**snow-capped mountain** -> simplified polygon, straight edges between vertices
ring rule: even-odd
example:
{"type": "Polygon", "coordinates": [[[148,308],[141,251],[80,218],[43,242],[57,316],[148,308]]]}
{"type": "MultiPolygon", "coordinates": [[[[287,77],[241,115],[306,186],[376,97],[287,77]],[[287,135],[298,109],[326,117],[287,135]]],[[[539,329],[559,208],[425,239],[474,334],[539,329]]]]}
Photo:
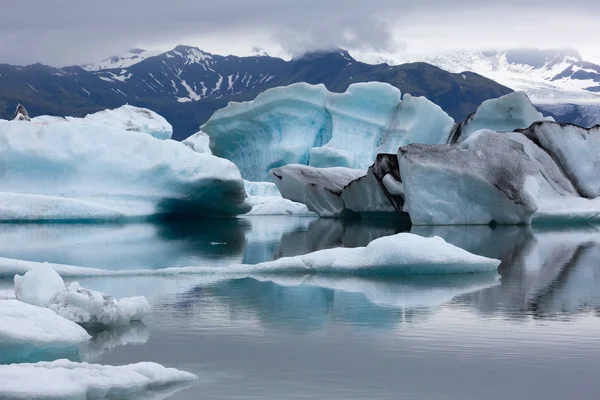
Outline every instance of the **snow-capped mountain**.
{"type": "Polygon", "coordinates": [[[136,64],[146,59],[163,53],[162,51],[151,51],[133,48],[119,56],[114,56],[106,59],[98,63],[92,64],[82,65],[82,68],[88,71],[96,71],[122,68],[126,68],[136,64]]]}
{"type": "Polygon", "coordinates": [[[33,116],[43,114],[81,116],[107,108],[115,108],[127,103],[151,109],[164,116],[174,127],[173,138],[182,139],[196,132],[214,111],[225,106],[230,101],[242,101],[254,99],[258,94],[270,88],[300,82],[325,85],[330,91],[344,92],[351,83],[373,81],[387,82],[406,93],[429,98],[457,120],[463,119],[485,100],[509,93],[510,89],[482,76],[469,72],[453,74],[426,63],[391,66],[386,64],[372,65],[358,61],[345,50],[310,53],[289,61],[269,56],[257,49],[259,55],[247,57],[227,56],[207,53],[195,47],[178,46],[171,50],[157,54],[137,49],[94,65],[54,68],[38,64],[27,66],[0,65],[0,118],[11,118],[17,103],[23,103],[33,116]]]}
{"type": "Polygon", "coordinates": [[[531,49],[510,49],[485,51],[467,50],[446,52],[435,54],[404,54],[380,56],[376,55],[367,55],[360,58],[373,62],[387,62],[394,65],[409,62],[421,61],[429,63],[451,72],[472,71],[487,77],[515,90],[524,90],[535,103],[572,103],[600,101],[600,66],[591,62],[584,61],[578,51],[573,49],[555,49],[551,50],[531,49]]]}

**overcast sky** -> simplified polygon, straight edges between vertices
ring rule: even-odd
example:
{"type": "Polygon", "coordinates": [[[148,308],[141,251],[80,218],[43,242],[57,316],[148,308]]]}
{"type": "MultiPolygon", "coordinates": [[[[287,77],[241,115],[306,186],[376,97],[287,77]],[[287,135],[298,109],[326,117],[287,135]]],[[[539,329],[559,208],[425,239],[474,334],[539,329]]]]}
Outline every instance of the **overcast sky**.
{"type": "Polygon", "coordinates": [[[257,45],[273,55],[287,56],[319,48],[343,47],[358,52],[427,52],[447,49],[524,47],[576,47],[587,57],[600,61],[600,42],[597,38],[600,0],[409,0],[137,0],[4,0],[0,12],[0,62],[19,64],[39,62],[57,66],[95,62],[133,47],[152,49],[169,49],[178,44],[194,45],[212,53],[247,55],[257,45]]]}

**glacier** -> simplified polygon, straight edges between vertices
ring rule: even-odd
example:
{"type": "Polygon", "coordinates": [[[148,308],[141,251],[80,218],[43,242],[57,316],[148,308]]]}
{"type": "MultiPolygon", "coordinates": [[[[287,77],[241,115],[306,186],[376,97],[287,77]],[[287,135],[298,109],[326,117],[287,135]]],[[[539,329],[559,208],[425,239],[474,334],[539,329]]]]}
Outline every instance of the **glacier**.
{"type": "MultiPolygon", "coordinates": [[[[214,155],[231,160],[237,165],[245,179],[252,181],[267,181],[269,169],[291,164],[300,164],[321,167],[345,167],[357,169],[366,169],[372,164],[377,154],[384,152],[395,152],[399,146],[413,142],[433,144],[446,142],[454,122],[441,108],[423,97],[413,97],[406,93],[402,99],[400,91],[391,85],[377,82],[351,84],[345,93],[331,93],[324,86],[301,83],[270,89],[258,95],[254,101],[240,103],[232,102],[226,107],[215,112],[207,122],[200,128],[202,133],[210,137],[210,149],[214,155]]],[[[202,141],[202,134],[198,134],[187,140],[188,145],[202,141]]]]}
{"type": "Polygon", "coordinates": [[[29,270],[22,276],[16,275],[14,279],[16,299],[27,303],[33,300],[33,305],[46,307],[63,317],[78,324],[89,325],[121,325],[128,324],[133,321],[138,321],[151,312],[149,303],[145,297],[138,297],[126,298],[118,300],[98,292],[82,288],[77,282],[73,282],[67,288],[61,276],[49,265],[41,264],[29,270]],[[53,282],[49,288],[48,282],[53,282]]]}
{"type": "Polygon", "coordinates": [[[251,206],[246,201],[242,178],[238,169],[230,161],[195,152],[182,144],[171,140],[157,140],[147,133],[129,132],[106,125],[93,123],[72,123],[52,116],[41,121],[7,121],[0,124],[0,168],[3,172],[0,178],[0,221],[37,221],[136,220],[180,216],[223,216],[241,214],[250,210],[251,206]]]}
{"type": "Polygon", "coordinates": [[[143,394],[145,399],[155,390],[198,379],[196,375],[150,362],[143,362],[135,364],[116,366],[72,362],[64,359],[51,362],[0,365],[0,398],[21,399],[67,399],[108,398],[139,398],[143,394]]]}

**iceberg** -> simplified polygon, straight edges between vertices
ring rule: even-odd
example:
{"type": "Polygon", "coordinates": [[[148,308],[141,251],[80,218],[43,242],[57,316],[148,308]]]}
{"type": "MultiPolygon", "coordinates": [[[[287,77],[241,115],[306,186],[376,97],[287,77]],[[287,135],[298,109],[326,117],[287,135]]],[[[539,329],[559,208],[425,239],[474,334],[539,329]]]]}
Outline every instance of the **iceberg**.
{"type": "Polygon", "coordinates": [[[324,274],[366,276],[387,276],[417,274],[444,274],[492,272],[498,268],[501,261],[475,255],[449,244],[439,237],[425,238],[407,233],[400,233],[395,235],[380,238],[372,241],[366,247],[326,249],[300,256],[280,258],[274,261],[251,265],[229,266],[227,271],[238,273],[245,272],[259,276],[270,273],[285,274],[301,273],[306,274],[324,274]]]}
{"type": "Polygon", "coordinates": [[[306,204],[309,210],[315,212],[322,217],[338,217],[347,215],[352,212],[347,210],[341,197],[343,188],[351,182],[365,175],[366,171],[341,167],[317,168],[297,164],[299,165],[288,165],[270,170],[272,177],[283,197],[290,200],[306,204]]]}
{"type": "Polygon", "coordinates": [[[197,375],[149,362],[118,366],[113,366],[73,362],[66,360],[57,360],[52,362],[42,362],[31,364],[0,365],[0,398],[21,399],[65,399],[108,398],[136,398],[151,392],[167,386],[189,382],[197,379],[197,375]]]}
{"type": "Polygon", "coordinates": [[[314,215],[304,204],[292,201],[288,199],[284,199],[275,184],[271,182],[258,182],[244,181],[245,190],[248,197],[246,201],[252,205],[252,210],[245,215],[249,216],[258,215],[314,215]]]}
{"type": "Polygon", "coordinates": [[[457,145],[447,145],[427,146],[414,144],[399,149],[398,156],[400,170],[405,196],[405,210],[409,213],[412,223],[418,225],[475,224],[487,224],[491,223],[508,224],[530,223],[533,213],[538,209],[539,183],[538,179],[539,171],[538,167],[523,150],[523,145],[493,131],[480,130],[457,145]]]}
{"type": "MultiPolygon", "coordinates": [[[[226,107],[215,112],[207,122],[201,127],[201,131],[210,137],[210,148],[213,154],[233,161],[239,168],[244,178],[253,181],[266,181],[270,169],[290,164],[300,164],[318,167],[345,167],[366,170],[373,162],[378,153],[395,152],[399,146],[414,142],[433,144],[446,142],[454,122],[440,107],[422,97],[413,97],[406,94],[402,100],[400,90],[388,84],[376,82],[351,84],[345,93],[331,93],[324,86],[301,83],[270,89],[258,95],[255,100],[242,103],[232,102],[226,107]]],[[[190,139],[188,144],[201,140],[199,136],[190,139]]]]}
{"type": "Polygon", "coordinates": [[[25,302],[32,299],[37,305],[47,307],[61,316],[78,324],[91,325],[121,325],[140,320],[150,312],[150,305],[145,297],[138,297],[126,298],[118,300],[98,292],[83,288],[75,281],[66,288],[62,277],[48,265],[40,265],[31,269],[22,276],[15,275],[15,292],[17,300],[25,302]],[[48,289],[46,282],[52,282],[51,289],[48,289]]]}
{"type": "Polygon", "coordinates": [[[449,143],[455,143],[467,138],[477,131],[483,129],[491,130],[501,132],[509,132],[517,129],[526,128],[535,122],[540,121],[554,121],[553,117],[544,117],[531,102],[527,95],[523,92],[514,92],[498,98],[484,101],[478,108],[475,113],[471,114],[466,120],[454,127],[449,139],[449,143]]]}
{"type": "Polygon", "coordinates": [[[145,133],[128,132],[101,124],[44,123],[21,121],[10,121],[0,125],[0,153],[2,174],[0,178],[0,221],[44,221],[135,220],[176,216],[223,216],[241,214],[251,210],[246,201],[240,171],[230,161],[192,151],[183,144],[170,140],[158,140],[145,133]]]}

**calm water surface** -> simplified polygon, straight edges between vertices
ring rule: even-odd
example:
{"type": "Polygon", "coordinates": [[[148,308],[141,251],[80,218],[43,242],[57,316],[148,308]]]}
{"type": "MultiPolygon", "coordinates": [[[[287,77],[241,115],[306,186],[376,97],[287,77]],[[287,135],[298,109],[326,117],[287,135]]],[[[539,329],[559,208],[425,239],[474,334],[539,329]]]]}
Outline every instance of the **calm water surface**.
{"type": "MultiPolygon", "coordinates": [[[[201,378],[191,386],[171,388],[155,398],[196,399],[597,399],[600,381],[600,227],[580,226],[567,228],[489,227],[408,227],[420,236],[437,236],[474,253],[502,259],[499,274],[383,279],[365,279],[327,276],[239,278],[188,276],[162,277],[98,278],[80,280],[81,285],[117,296],[147,295],[155,311],[140,324],[94,333],[94,341],[61,357],[116,365],[145,361],[152,361],[193,372],[201,378]]],[[[201,222],[168,226],[136,225],[0,225],[0,257],[53,262],[108,269],[161,268],[187,266],[225,266],[236,263],[255,263],[337,246],[362,246],[377,238],[408,229],[397,222],[347,222],[288,217],[258,217],[245,219],[201,222]]],[[[35,361],[57,356],[26,353],[12,355],[19,361],[35,361]]],[[[6,280],[0,286],[11,287],[6,280]]]]}

